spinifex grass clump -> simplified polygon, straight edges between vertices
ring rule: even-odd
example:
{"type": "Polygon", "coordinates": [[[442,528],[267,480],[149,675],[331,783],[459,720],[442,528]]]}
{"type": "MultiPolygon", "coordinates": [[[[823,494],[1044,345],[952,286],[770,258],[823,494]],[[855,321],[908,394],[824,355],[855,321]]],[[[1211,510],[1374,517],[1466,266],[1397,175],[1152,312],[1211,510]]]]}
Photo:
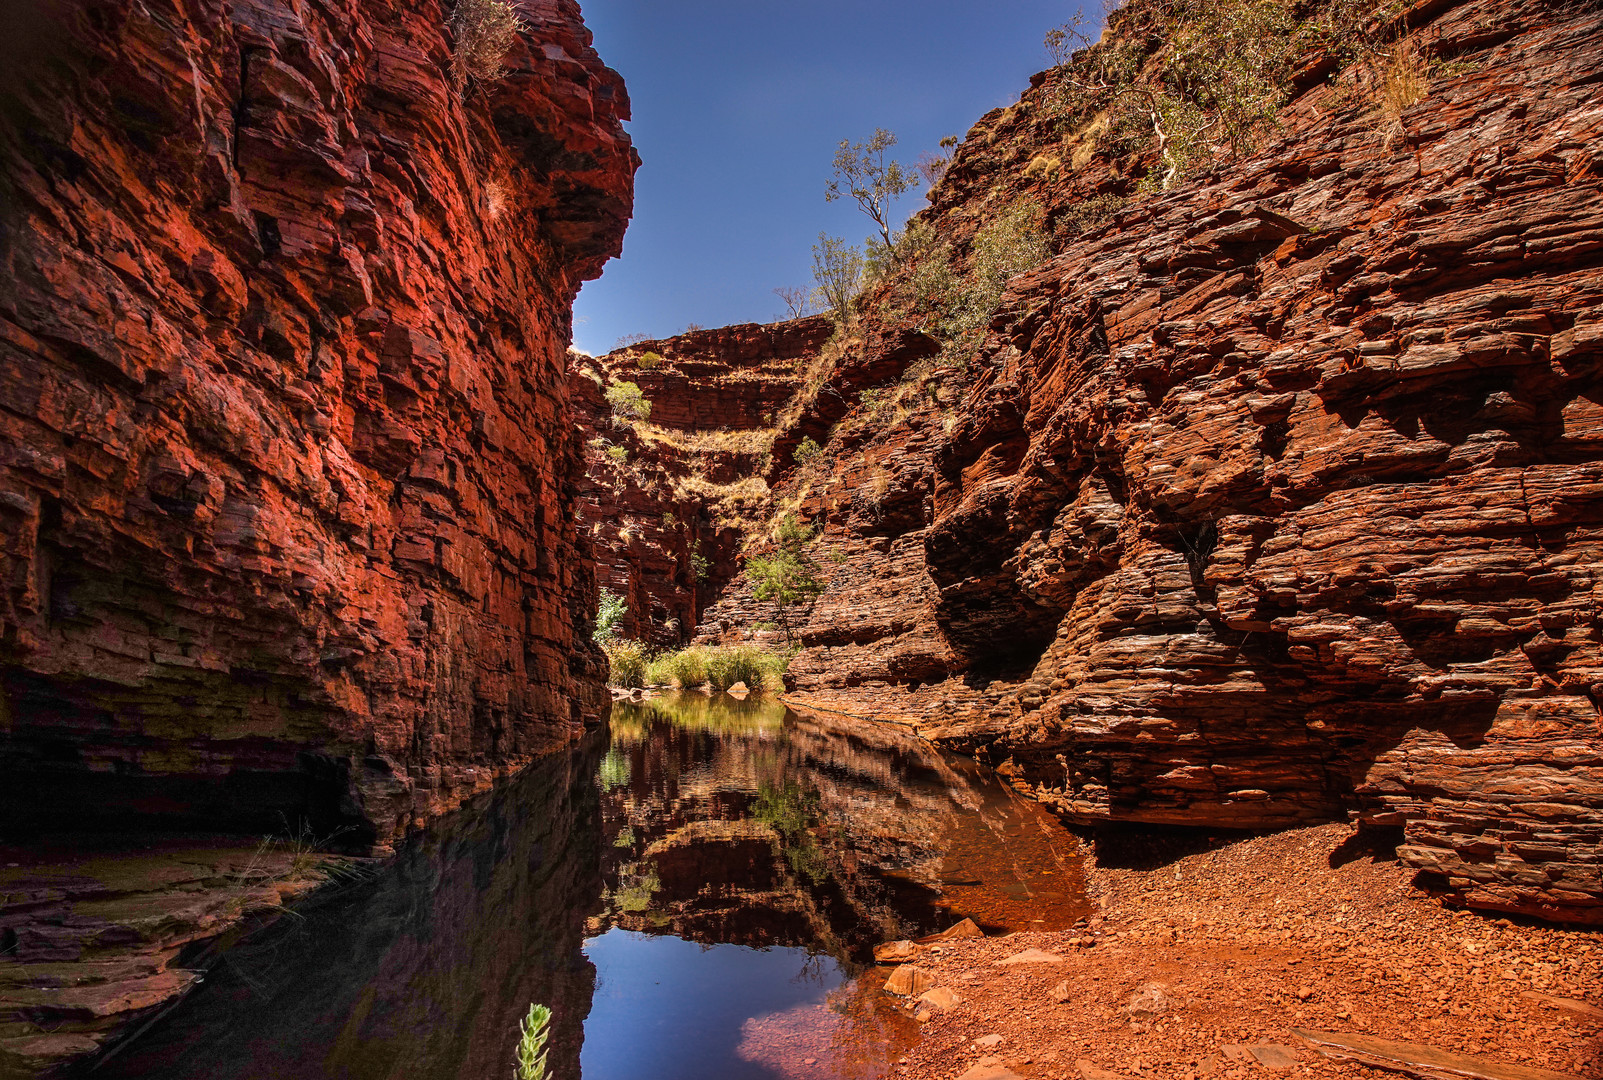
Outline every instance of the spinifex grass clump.
{"type": "Polygon", "coordinates": [[[453,82],[459,93],[465,91],[470,80],[493,81],[503,75],[505,58],[524,26],[522,17],[508,0],[457,0],[450,24],[454,40],[450,69],[453,82]]]}
{"type": "Polygon", "coordinates": [[[546,1043],[549,1033],[550,1009],[542,1004],[531,1003],[527,1014],[520,1024],[520,1037],[517,1052],[516,1080],[544,1080],[546,1073],[546,1043]]]}
{"type": "Polygon", "coordinates": [[[755,646],[704,647],[694,646],[677,652],[663,654],[650,661],[645,670],[646,682],[651,685],[674,685],[687,690],[707,685],[714,690],[726,690],[738,683],[742,683],[753,693],[784,688],[782,677],[790,658],[790,653],[777,653],[755,646]]]}
{"type": "Polygon", "coordinates": [[[681,651],[662,654],[652,661],[647,670],[647,681],[653,685],[675,685],[681,688],[699,687],[707,682],[707,649],[692,647],[681,651]]]}
{"type": "Polygon", "coordinates": [[[602,645],[611,664],[611,685],[627,689],[644,687],[648,658],[646,648],[641,642],[624,639],[614,639],[602,645]]]}
{"type": "Polygon", "coordinates": [[[707,660],[707,681],[714,690],[726,690],[738,683],[743,683],[749,691],[759,692],[765,689],[778,689],[782,687],[781,677],[786,664],[785,658],[759,648],[748,646],[736,646],[714,650],[707,660]]]}

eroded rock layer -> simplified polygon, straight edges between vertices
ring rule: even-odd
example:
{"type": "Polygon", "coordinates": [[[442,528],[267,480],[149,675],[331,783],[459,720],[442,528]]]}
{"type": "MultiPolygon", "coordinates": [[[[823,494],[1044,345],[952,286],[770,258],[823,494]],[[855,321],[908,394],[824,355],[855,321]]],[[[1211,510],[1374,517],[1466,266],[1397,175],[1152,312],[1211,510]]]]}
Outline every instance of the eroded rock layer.
{"type": "Polygon", "coordinates": [[[43,812],[54,826],[143,818],[269,829],[304,820],[378,846],[546,750],[566,744],[604,708],[600,655],[587,644],[595,587],[572,518],[581,458],[570,420],[565,368],[573,295],[620,248],[638,159],[621,127],[629,108],[622,80],[599,61],[573,0],[518,0],[525,26],[498,79],[452,87],[448,11],[437,2],[107,2],[23,5],[8,50],[0,155],[0,746],[8,828],[43,812]]]}
{"type": "MultiPolygon", "coordinates": [[[[1603,923],[1603,579],[1603,20],[1588,7],[1421,4],[1399,17],[1440,67],[1422,99],[1389,122],[1350,79],[1307,85],[1285,112],[1283,137],[1256,156],[1123,207],[1060,245],[1058,256],[1013,282],[968,375],[951,375],[966,396],[954,410],[930,400],[834,453],[829,472],[798,478],[803,511],[822,521],[831,587],[814,609],[792,675],[803,702],[907,718],[937,740],[979,750],[1072,819],[1273,828],[1345,815],[1404,830],[1403,857],[1433,885],[1474,906],[1603,923]]],[[[1123,182],[1102,158],[1024,169],[1041,154],[1050,81],[986,120],[964,142],[929,214],[938,230],[971,233],[980,177],[1042,200],[1052,213],[1123,182]]]]}
{"type": "Polygon", "coordinates": [[[772,324],[743,324],[636,344],[599,358],[575,356],[569,378],[586,440],[586,478],[580,492],[580,518],[596,550],[598,582],[624,599],[629,611],[617,629],[625,636],[664,646],[683,644],[698,630],[701,612],[738,570],[736,558],[749,525],[762,520],[770,504],[766,475],[774,471],[774,442],[780,408],[794,397],[805,364],[834,334],[831,320],[816,316],[772,324]],[[637,385],[650,411],[643,419],[615,412],[605,394],[620,383],[637,385]]]}

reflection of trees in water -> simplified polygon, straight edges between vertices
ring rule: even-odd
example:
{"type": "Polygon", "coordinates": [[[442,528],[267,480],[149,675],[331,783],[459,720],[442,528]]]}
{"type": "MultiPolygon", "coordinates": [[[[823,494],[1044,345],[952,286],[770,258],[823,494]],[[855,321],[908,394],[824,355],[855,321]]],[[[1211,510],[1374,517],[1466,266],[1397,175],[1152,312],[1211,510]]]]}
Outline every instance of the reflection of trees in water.
{"type": "Polygon", "coordinates": [[[608,750],[598,769],[598,781],[604,791],[611,791],[628,785],[631,774],[631,765],[628,757],[615,746],[608,750]]]}
{"type": "Polygon", "coordinates": [[[814,885],[821,883],[830,873],[829,861],[814,840],[811,830],[818,817],[820,799],[816,792],[809,792],[796,783],[784,781],[778,785],[764,783],[752,808],[755,819],[769,826],[776,834],[773,846],[774,853],[783,857],[794,873],[805,877],[814,885]]]}
{"type": "Polygon", "coordinates": [[[808,947],[860,958],[876,941],[939,929],[943,829],[955,816],[989,812],[999,790],[991,774],[892,729],[795,715],[771,699],[685,693],[614,708],[612,753],[628,764],[608,766],[608,776],[625,782],[604,783],[604,826],[615,847],[603,860],[611,901],[599,923],[675,933],[693,940],[808,947]],[[617,898],[628,896],[635,908],[645,885],[654,885],[646,910],[625,910],[617,898]]]}

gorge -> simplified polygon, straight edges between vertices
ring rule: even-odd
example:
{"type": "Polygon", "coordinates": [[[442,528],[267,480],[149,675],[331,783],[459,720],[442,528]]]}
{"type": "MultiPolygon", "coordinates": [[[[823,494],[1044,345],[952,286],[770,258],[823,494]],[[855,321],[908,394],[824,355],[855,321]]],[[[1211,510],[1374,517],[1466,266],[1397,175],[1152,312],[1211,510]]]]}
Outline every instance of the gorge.
{"type": "MultiPolygon", "coordinates": [[[[693,331],[590,356],[572,349],[574,295],[622,250],[638,169],[624,79],[598,56],[575,0],[515,0],[519,28],[494,71],[460,75],[467,1],[33,0],[0,53],[0,893],[0,1076],[105,1075],[484,1075],[502,1069],[527,1002],[555,1007],[551,1068],[571,1078],[609,1054],[595,972],[623,936],[831,957],[829,997],[876,1049],[863,1075],[957,1075],[881,997],[872,946],[976,917],[990,933],[1067,934],[1088,993],[1115,934],[1091,910],[1138,909],[1115,853],[1129,836],[1281,853],[1334,836],[1399,864],[1420,935],[1511,916],[1542,956],[1578,948],[1603,915],[1603,13],[1579,0],[1424,0],[1354,13],[1332,3],[1380,53],[1323,37],[1298,50],[1267,135],[1239,153],[1220,145],[1173,182],[1078,81],[1074,62],[1134,42],[1150,79],[1164,46],[1145,20],[1159,0],[1130,0],[1093,51],[1044,72],[960,139],[890,262],[846,311],[693,331]],[[753,644],[789,654],[783,692],[743,699],[685,687],[616,706],[595,624],[603,588],[627,605],[615,633],[648,649],[753,644]],[[786,521],[800,526],[822,591],[793,612],[758,597],[752,570],[786,521]],[[1017,255],[980,311],[971,286],[999,244],[1017,255]],[[1067,825],[1110,867],[1085,894],[1067,825]]],[[[919,953],[934,970],[972,951],[976,995],[1008,946],[990,941],[919,953]]],[[[746,1067],[801,1077],[798,1066],[734,1019],[746,1067]]],[[[1153,863],[1198,920],[1176,856],[1153,863]]],[[[1342,890],[1376,881],[1320,850],[1342,890]]],[[[1578,1034],[1556,1068],[1603,1063],[1578,1034]]],[[[1286,988],[1287,1008],[1352,1009],[1286,988]]],[[[1057,1067],[1015,1056],[1006,1067],[1045,1077],[1057,1067]]],[[[1144,1037],[1122,1004],[1116,1040],[1144,1037]]]]}

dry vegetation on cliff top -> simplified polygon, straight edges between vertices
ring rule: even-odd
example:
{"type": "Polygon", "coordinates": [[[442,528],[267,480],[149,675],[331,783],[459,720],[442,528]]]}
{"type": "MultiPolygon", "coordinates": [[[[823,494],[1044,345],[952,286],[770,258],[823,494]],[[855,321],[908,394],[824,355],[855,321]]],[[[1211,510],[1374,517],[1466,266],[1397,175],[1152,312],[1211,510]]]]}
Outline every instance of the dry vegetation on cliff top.
{"type": "MultiPolygon", "coordinates": [[[[1577,4],[1443,3],[1365,10],[1283,65],[1285,101],[1245,146],[1196,159],[1166,192],[1140,190],[1158,157],[1152,134],[1091,114],[1065,112],[1061,72],[1044,73],[1017,104],[982,118],[958,149],[921,219],[951,252],[949,281],[964,281],[979,232],[1009,207],[1034,202],[1053,257],[1008,281],[974,351],[951,364],[939,326],[904,302],[918,260],[874,287],[780,418],[774,507],[816,521],[845,561],[815,608],[791,675],[806,702],[905,719],[946,744],[987,754],[1042,798],[1083,821],[1125,818],[1279,827],[1354,813],[1407,828],[1404,854],[1432,885],[1478,905],[1595,920],[1598,896],[1598,533],[1599,181],[1597,81],[1603,50],[1597,13],[1577,4]],[[821,448],[792,466],[805,438],[821,448]]],[[[739,579],[705,615],[729,637],[764,613],[739,579]]],[[[1151,34],[1140,42],[1140,76],[1157,74],[1166,39],[1151,34]]]]}

